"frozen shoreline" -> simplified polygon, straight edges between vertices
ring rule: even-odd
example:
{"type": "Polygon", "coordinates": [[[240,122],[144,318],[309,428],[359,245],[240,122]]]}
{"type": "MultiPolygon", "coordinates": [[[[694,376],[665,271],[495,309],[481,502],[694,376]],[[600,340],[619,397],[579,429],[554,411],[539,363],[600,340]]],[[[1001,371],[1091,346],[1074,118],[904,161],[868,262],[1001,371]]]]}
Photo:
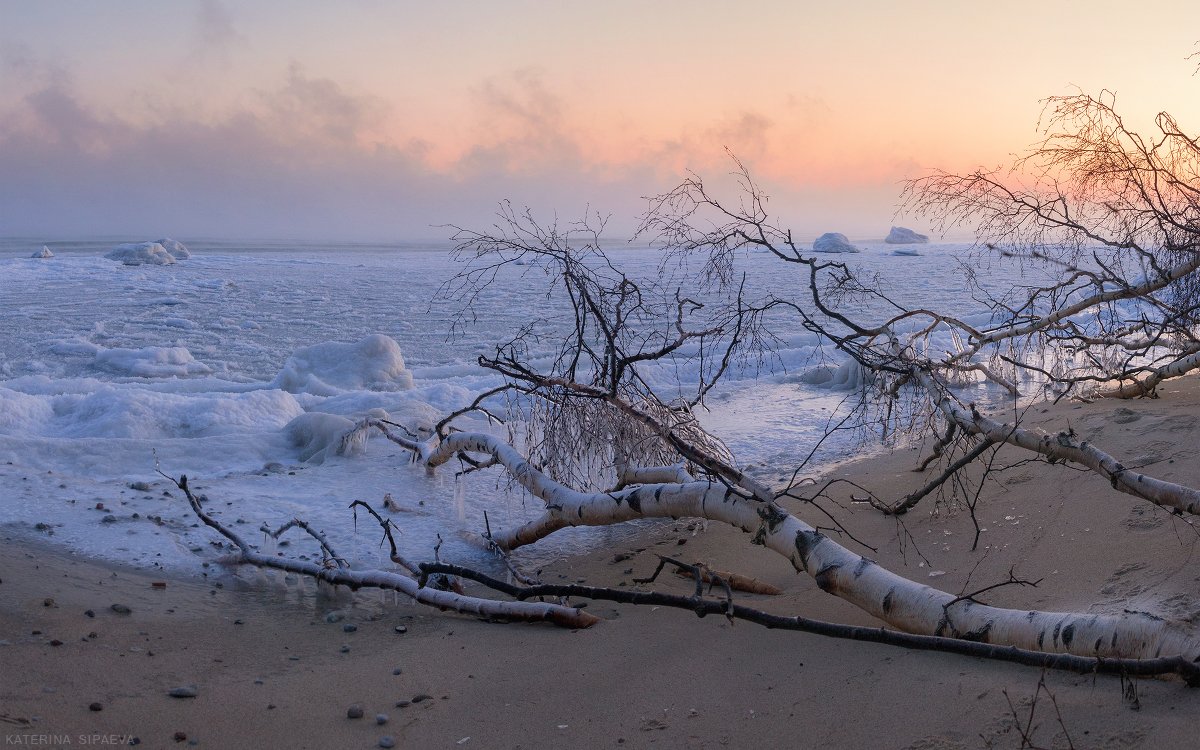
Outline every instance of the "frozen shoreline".
{"type": "MultiPolygon", "coordinates": [[[[497,380],[473,361],[529,318],[531,305],[552,318],[537,291],[529,291],[539,272],[525,266],[494,284],[480,323],[448,343],[454,306],[432,304],[442,283],[458,270],[444,248],[381,249],[373,245],[286,251],[278,244],[226,253],[193,242],[191,257],[169,266],[126,266],[103,257],[57,250],[54,259],[0,258],[5,325],[0,332],[0,455],[0,525],[91,555],[192,570],[217,554],[158,472],[190,475],[233,521],[255,529],[301,516],[332,534],[340,550],[356,560],[378,560],[377,539],[354,533],[346,506],[355,498],[378,504],[389,493],[404,508],[405,544],[414,554],[431,548],[442,533],[450,551],[479,561],[481,553],[455,532],[481,530],[484,508],[495,523],[513,522],[536,513],[537,505],[492,474],[455,480],[452,466],[429,478],[382,439],[372,439],[362,455],[315,461],[323,449],[285,429],[303,414],[329,414],[346,420],[378,409],[416,429],[461,406],[497,380]],[[396,342],[397,352],[344,364],[345,346],[370,340],[396,342]]],[[[783,340],[777,355],[762,371],[731,372],[729,385],[714,392],[702,419],[766,481],[779,482],[809,448],[845,392],[806,384],[798,376],[814,363],[815,343],[806,333],[783,340]]],[[[930,246],[933,256],[905,286],[946,284],[955,272],[949,247],[930,246]]],[[[609,531],[581,530],[532,553],[539,561],[584,550],[609,531]]],[[[914,267],[882,245],[855,256],[856,262],[911,275],[914,267]]],[[[769,257],[747,257],[747,269],[763,284],[786,283],[769,257]]],[[[637,248],[613,251],[637,273],[652,273],[657,259],[637,248]]],[[[837,442],[816,457],[819,466],[849,453],[837,442]]],[[[662,382],[689,374],[665,367],[662,382]]]]}

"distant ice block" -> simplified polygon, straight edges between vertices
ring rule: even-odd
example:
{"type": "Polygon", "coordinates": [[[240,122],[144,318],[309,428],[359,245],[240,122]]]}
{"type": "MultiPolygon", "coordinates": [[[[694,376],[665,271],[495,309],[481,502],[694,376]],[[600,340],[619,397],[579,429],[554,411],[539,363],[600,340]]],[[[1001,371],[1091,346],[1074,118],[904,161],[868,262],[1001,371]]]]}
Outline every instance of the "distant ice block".
{"type": "Polygon", "coordinates": [[[906,244],[929,243],[929,237],[907,228],[893,226],[884,241],[889,244],[906,244]]]}
{"type": "Polygon", "coordinates": [[[390,391],[406,390],[413,387],[412,373],[406,369],[399,345],[387,335],[373,334],[355,343],[327,342],[297,349],[286,361],[283,368],[273,381],[272,386],[293,393],[306,393],[319,396],[333,396],[343,392],[359,390],[390,391]]]}
{"type": "Polygon", "coordinates": [[[108,259],[118,261],[128,265],[140,265],[144,264],[157,265],[175,264],[176,258],[158,242],[143,242],[141,243],[127,243],[116,246],[108,253],[104,257],[108,259]]]}
{"type": "Polygon", "coordinates": [[[53,253],[48,247],[44,245],[39,251],[36,251],[29,257],[41,259],[50,258],[54,257],[53,253]]]}
{"type": "Polygon", "coordinates": [[[190,258],[191,254],[187,247],[180,241],[169,238],[164,238],[155,241],[177,260],[182,260],[190,258]]]}
{"type": "Polygon", "coordinates": [[[892,255],[897,256],[919,256],[922,254],[915,249],[907,248],[897,249],[892,252],[892,255]]]}
{"type": "Polygon", "coordinates": [[[822,235],[813,242],[813,251],[820,253],[857,253],[861,251],[849,241],[843,233],[831,232],[822,235]]]}

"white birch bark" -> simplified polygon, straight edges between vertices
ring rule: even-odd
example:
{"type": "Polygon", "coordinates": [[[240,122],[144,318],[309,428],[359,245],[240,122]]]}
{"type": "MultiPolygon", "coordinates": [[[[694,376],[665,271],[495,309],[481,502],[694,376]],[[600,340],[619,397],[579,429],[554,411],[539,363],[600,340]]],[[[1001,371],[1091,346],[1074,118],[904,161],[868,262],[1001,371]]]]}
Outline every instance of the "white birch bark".
{"type": "Polygon", "coordinates": [[[821,589],[848,601],[891,626],[910,633],[942,636],[1046,652],[1105,658],[1149,658],[1180,655],[1189,660],[1200,659],[1200,639],[1181,626],[1140,612],[1115,615],[1015,610],[980,604],[909,580],[844,547],[775,504],[749,498],[721,483],[703,482],[649,484],[606,493],[582,493],[553,481],[526,461],[514,448],[490,435],[454,432],[438,444],[418,445],[419,460],[432,469],[460,452],[486,456],[502,465],[519,484],[547,505],[542,516],[520,527],[491,535],[502,548],[511,549],[534,542],[564,527],[609,525],[644,517],[697,517],[724,522],[753,534],[753,540],[785,557],[796,570],[809,574],[821,589]]]}

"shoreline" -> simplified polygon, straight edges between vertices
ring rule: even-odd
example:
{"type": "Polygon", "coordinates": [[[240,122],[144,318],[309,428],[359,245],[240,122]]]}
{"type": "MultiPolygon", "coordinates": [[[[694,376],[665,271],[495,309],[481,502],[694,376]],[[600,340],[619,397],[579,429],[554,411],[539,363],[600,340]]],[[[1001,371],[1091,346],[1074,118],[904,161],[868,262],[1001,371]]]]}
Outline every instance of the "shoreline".
{"type": "MultiPolygon", "coordinates": [[[[0,548],[0,658],[6,678],[0,689],[0,743],[48,738],[41,746],[77,747],[90,737],[137,737],[146,747],[375,747],[387,735],[400,747],[711,747],[780,746],[935,748],[1018,747],[1013,710],[1024,720],[1033,708],[1038,744],[1081,747],[1190,746],[1200,694],[1175,679],[1136,680],[1047,672],[996,662],[780,631],[672,610],[594,602],[587,609],[604,620],[586,631],[569,631],[546,625],[490,624],[371,592],[327,596],[312,586],[265,582],[256,574],[191,579],[85,559],[8,534],[0,548]],[[195,686],[195,698],[173,698],[171,689],[195,686]],[[848,706],[867,707],[845,721],[848,706]],[[366,716],[346,718],[356,704],[366,716]]],[[[1101,479],[1041,463],[1019,463],[998,474],[980,500],[981,549],[969,552],[972,525],[965,509],[929,497],[899,524],[841,494],[827,508],[860,538],[879,542],[871,557],[907,577],[950,591],[969,590],[1003,579],[1011,568],[1038,586],[1006,586],[987,593],[990,604],[1033,609],[1139,609],[1200,623],[1200,587],[1195,574],[1196,528],[1142,501],[1112,491],[1101,479]]],[[[543,568],[542,580],[619,586],[652,571],[659,553],[706,563],[781,586],[783,595],[738,597],[754,607],[852,624],[878,624],[862,612],[824,592],[736,530],[714,524],[698,532],[683,519],[660,537],[645,534],[543,568]]],[[[1028,414],[1026,424],[1050,430],[1066,424],[1133,463],[1152,462],[1155,474],[1195,484],[1199,478],[1192,446],[1200,443],[1200,385],[1190,379],[1166,384],[1158,401],[1047,405],[1028,414]]],[[[832,473],[894,498],[929,479],[910,470],[916,453],[907,448],[839,467],[832,473]]],[[[691,582],[666,574],[654,584],[659,590],[687,594],[691,582]]],[[[802,503],[790,509],[817,518],[802,503]]]]}

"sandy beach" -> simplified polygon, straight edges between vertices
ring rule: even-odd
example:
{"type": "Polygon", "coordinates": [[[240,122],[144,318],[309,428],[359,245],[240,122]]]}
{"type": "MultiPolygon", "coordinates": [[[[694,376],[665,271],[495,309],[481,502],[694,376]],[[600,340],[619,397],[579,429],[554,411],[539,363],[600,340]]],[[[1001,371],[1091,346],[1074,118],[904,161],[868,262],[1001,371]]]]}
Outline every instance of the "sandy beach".
{"type": "MultiPolygon", "coordinates": [[[[401,748],[681,747],[1019,748],[1023,742],[1013,711],[1037,747],[1192,747],[1200,694],[1173,678],[1136,680],[1056,673],[990,661],[778,631],[670,609],[591,603],[602,623],[577,632],[546,625],[493,624],[439,612],[374,592],[320,596],[313,585],[264,580],[256,571],[231,572],[213,563],[207,579],[187,580],[85,560],[7,532],[0,557],[0,746],[66,747],[136,743],[146,747],[373,748],[390,739],[401,748]]],[[[1016,576],[1039,585],[1001,587],[983,597],[989,603],[1025,609],[1111,612],[1129,608],[1196,623],[1200,618],[1200,579],[1194,558],[1199,538],[1192,523],[1112,490],[1098,477],[1043,462],[1025,462],[996,473],[979,500],[980,547],[970,551],[975,528],[966,509],[929,497],[898,523],[841,493],[842,506],[828,506],[849,530],[878,549],[869,555],[907,577],[959,594],[1016,576]]],[[[622,587],[653,571],[660,553],[752,576],[784,588],[782,596],[742,596],[742,601],[771,611],[858,624],[876,624],[853,607],[829,595],[736,530],[681,521],[629,543],[545,567],[542,579],[622,587]]],[[[1194,485],[1200,483],[1200,387],[1190,380],[1167,383],[1157,400],[1035,406],[1024,424],[1054,431],[1069,428],[1146,473],[1194,485]]],[[[918,451],[905,449],[840,467],[836,474],[896,500],[928,478],[912,471],[918,451]]],[[[662,576],[657,588],[687,594],[692,584],[674,576],[662,576]]],[[[792,503],[791,510],[815,520],[814,510],[792,503]]]]}

